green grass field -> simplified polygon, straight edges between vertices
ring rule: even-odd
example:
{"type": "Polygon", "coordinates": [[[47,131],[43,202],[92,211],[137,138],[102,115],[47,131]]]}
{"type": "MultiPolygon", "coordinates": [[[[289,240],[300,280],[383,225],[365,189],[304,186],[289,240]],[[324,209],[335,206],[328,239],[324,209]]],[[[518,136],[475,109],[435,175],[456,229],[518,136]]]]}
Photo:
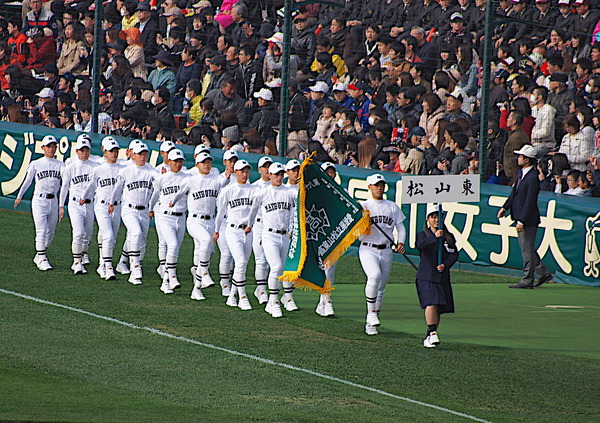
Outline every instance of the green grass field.
{"type": "MultiPolygon", "coordinates": [[[[364,335],[364,278],[357,259],[345,257],[339,265],[334,296],[335,318],[325,319],[314,314],[317,293],[295,291],[300,310],[276,320],[267,315],[251,297],[254,310],[245,312],[227,307],[217,288],[205,289],[206,301],[189,300],[191,241],[187,236],[180,260],[179,273],[183,288],[168,297],[159,292],[160,281],[156,271],[156,233],[151,230],[144,267],[146,278],[143,286],[131,286],[123,276],[116,281],[100,281],[91,264],[88,275],[75,277],[70,270],[70,227],[68,221],[61,223],[49,255],[55,270],[41,274],[32,262],[34,229],[30,214],[0,211],[2,246],[0,255],[3,270],[0,284],[0,421],[59,422],[357,422],[372,420],[388,422],[587,422],[600,421],[600,379],[599,290],[587,287],[550,284],[532,291],[510,290],[505,287],[515,279],[465,272],[453,272],[457,314],[444,317],[440,330],[442,346],[431,350],[421,347],[425,326],[413,284],[414,272],[408,265],[395,265],[381,317],[383,325],[377,338],[364,335]],[[67,306],[71,309],[24,298],[15,293],[67,306]],[[582,308],[556,309],[547,305],[577,306],[582,308]]],[[[94,247],[91,251],[93,263],[98,257],[94,247]]]]}

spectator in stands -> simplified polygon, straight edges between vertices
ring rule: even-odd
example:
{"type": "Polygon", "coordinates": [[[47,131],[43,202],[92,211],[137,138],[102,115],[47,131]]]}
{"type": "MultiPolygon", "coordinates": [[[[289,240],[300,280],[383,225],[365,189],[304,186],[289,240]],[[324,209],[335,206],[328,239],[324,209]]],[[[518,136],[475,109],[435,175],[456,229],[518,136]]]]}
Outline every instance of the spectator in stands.
{"type": "Polygon", "coordinates": [[[258,110],[254,115],[249,125],[249,127],[256,129],[264,140],[271,139],[275,139],[276,135],[273,129],[279,122],[279,114],[273,101],[273,95],[272,91],[266,88],[262,88],[261,90],[253,94],[254,98],[256,98],[259,106],[258,110]]]}
{"type": "Polygon", "coordinates": [[[85,46],[83,42],[85,28],[78,22],[71,22],[65,26],[64,35],[64,40],[57,63],[60,75],[69,72],[75,75],[80,75],[85,69],[85,64],[81,59],[85,46]]]}
{"type": "Polygon", "coordinates": [[[162,50],[155,56],[154,56],[156,68],[149,74],[148,80],[152,85],[155,91],[160,87],[166,87],[169,91],[170,95],[169,98],[175,94],[176,84],[176,78],[175,73],[171,69],[172,63],[167,51],[162,50]]]}
{"type": "Polygon", "coordinates": [[[148,75],[145,64],[145,58],[144,47],[141,40],[141,33],[138,27],[131,27],[130,29],[124,30],[120,33],[120,37],[124,39],[128,43],[124,53],[125,56],[129,62],[134,77],[141,78],[146,81],[148,75]]]}
{"type": "Polygon", "coordinates": [[[200,80],[194,78],[189,80],[186,85],[184,96],[188,103],[189,107],[189,118],[188,123],[199,123],[203,115],[203,112],[201,108],[201,101],[203,98],[201,94],[202,88],[200,80]]]}
{"type": "Polygon", "coordinates": [[[15,17],[11,17],[8,21],[7,30],[11,37],[8,40],[8,45],[11,49],[10,58],[11,64],[18,65],[22,67],[26,65],[27,55],[27,36],[21,32],[22,24],[19,18],[15,17]]]}
{"type": "Polygon", "coordinates": [[[245,125],[245,119],[244,100],[236,93],[237,87],[236,81],[232,78],[227,78],[221,82],[221,88],[215,88],[207,93],[206,97],[212,100],[215,108],[219,113],[222,113],[228,109],[234,111],[238,122],[243,128],[245,125]]]}
{"type": "Polygon", "coordinates": [[[591,140],[585,136],[581,129],[581,125],[576,114],[568,114],[564,121],[564,129],[567,132],[562,139],[558,152],[566,155],[572,169],[582,171],[586,171],[586,164],[593,150],[593,139],[591,140]]]}
{"type": "Polygon", "coordinates": [[[548,89],[543,86],[537,86],[533,91],[531,99],[532,106],[532,117],[536,120],[532,129],[531,136],[531,143],[536,149],[536,156],[541,157],[556,147],[555,132],[555,117],[556,111],[553,107],[546,103],[548,95],[548,89]]]}
{"type": "Polygon", "coordinates": [[[52,32],[52,36],[55,38],[58,34],[58,23],[55,15],[49,9],[42,7],[42,0],[30,0],[31,11],[28,12],[25,19],[23,29],[26,34],[30,28],[37,28],[42,29],[48,27],[52,32]]]}
{"type": "Polygon", "coordinates": [[[27,41],[29,52],[27,59],[27,69],[33,69],[39,71],[43,70],[44,66],[51,63],[55,64],[58,56],[57,53],[56,42],[51,30],[48,28],[42,29],[35,27],[27,31],[26,34],[28,38],[27,41]]]}
{"type": "Polygon", "coordinates": [[[520,150],[522,146],[530,143],[529,139],[521,127],[523,123],[524,118],[523,114],[513,109],[509,114],[507,122],[510,133],[504,149],[503,166],[505,175],[509,180],[511,184],[519,169],[517,162],[517,156],[514,151],[520,150]]]}
{"type": "Polygon", "coordinates": [[[151,18],[150,4],[146,2],[140,2],[136,8],[136,15],[138,19],[138,22],[135,26],[139,29],[141,34],[140,39],[143,46],[145,59],[147,63],[153,63],[153,58],[158,52],[158,47],[156,41],[156,36],[159,30],[157,22],[151,18]]]}
{"type": "Polygon", "coordinates": [[[173,116],[173,112],[169,106],[170,100],[171,98],[169,89],[165,86],[159,86],[155,91],[151,101],[154,108],[150,111],[149,116],[158,119],[160,128],[175,128],[175,120],[173,116]]]}
{"type": "Polygon", "coordinates": [[[556,175],[555,178],[556,185],[554,193],[562,193],[567,195],[584,196],[584,191],[579,185],[579,180],[581,172],[577,170],[572,170],[568,172],[566,177],[560,175],[556,175]]]}

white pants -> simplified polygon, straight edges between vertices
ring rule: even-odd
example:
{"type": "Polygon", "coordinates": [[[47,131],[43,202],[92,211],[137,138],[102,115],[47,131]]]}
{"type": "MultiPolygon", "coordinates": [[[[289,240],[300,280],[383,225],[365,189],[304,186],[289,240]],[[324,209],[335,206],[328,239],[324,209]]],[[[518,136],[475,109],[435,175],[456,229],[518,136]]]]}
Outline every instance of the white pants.
{"type": "Polygon", "coordinates": [[[230,252],[234,262],[234,269],[233,280],[236,282],[245,282],[246,278],[246,271],[249,258],[252,251],[252,232],[246,234],[244,229],[227,226],[224,233],[230,252]]]}
{"type": "Polygon", "coordinates": [[[31,205],[33,218],[36,232],[35,237],[36,251],[40,254],[45,254],[45,252],[51,243],[55,234],[58,218],[58,198],[50,199],[42,198],[34,196],[31,205]]]}
{"type": "Polygon", "coordinates": [[[145,247],[150,221],[148,210],[137,210],[126,207],[123,207],[122,212],[122,220],[127,230],[126,241],[127,250],[130,254],[130,259],[134,262],[132,254],[137,254],[138,260],[140,260],[141,252],[145,247]]]}
{"type": "Polygon", "coordinates": [[[367,277],[365,292],[367,303],[368,311],[379,311],[383,300],[384,292],[391,270],[392,265],[393,253],[390,248],[382,249],[377,249],[363,245],[359,247],[359,257],[361,265],[367,277]]]}
{"type": "Polygon", "coordinates": [[[71,223],[73,240],[72,238],[72,243],[76,245],[84,245],[84,251],[86,251],[93,233],[94,211],[94,207],[93,203],[89,203],[82,205],[74,201],[69,201],[69,216],[71,223]]]}
{"type": "Polygon", "coordinates": [[[263,228],[262,220],[261,222],[256,221],[252,229],[253,237],[253,241],[252,246],[254,255],[255,263],[255,279],[258,284],[265,284],[267,277],[269,273],[269,266],[268,261],[265,256],[264,248],[262,244],[263,228]]]}
{"type": "Polygon", "coordinates": [[[281,281],[279,278],[283,272],[287,253],[290,240],[288,234],[279,234],[272,232],[262,232],[262,240],[264,253],[267,262],[270,269],[268,279],[269,290],[272,291],[281,289],[281,281]]]}
{"type": "Polygon", "coordinates": [[[108,214],[108,203],[106,202],[97,201],[94,208],[96,219],[98,226],[98,241],[99,245],[102,245],[101,258],[100,262],[105,261],[112,261],[114,247],[121,220],[121,205],[116,205],[112,214],[108,214]]]}
{"type": "Polygon", "coordinates": [[[162,212],[155,212],[155,220],[159,243],[163,242],[167,248],[167,253],[166,255],[168,263],[175,263],[179,253],[179,250],[185,234],[186,224],[186,219],[184,215],[180,216],[174,216],[165,214],[162,212]]]}
{"type": "Polygon", "coordinates": [[[209,261],[214,249],[214,244],[212,241],[213,235],[215,231],[215,223],[214,219],[205,219],[195,218],[189,215],[187,221],[187,230],[191,237],[193,238],[195,251],[194,252],[195,265],[209,261]]]}
{"type": "Polygon", "coordinates": [[[222,282],[227,283],[230,278],[231,266],[233,259],[225,235],[226,229],[226,223],[223,223],[219,229],[219,233],[220,235],[217,241],[219,247],[220,255],[219,268],[220,278],[222,282]]]}

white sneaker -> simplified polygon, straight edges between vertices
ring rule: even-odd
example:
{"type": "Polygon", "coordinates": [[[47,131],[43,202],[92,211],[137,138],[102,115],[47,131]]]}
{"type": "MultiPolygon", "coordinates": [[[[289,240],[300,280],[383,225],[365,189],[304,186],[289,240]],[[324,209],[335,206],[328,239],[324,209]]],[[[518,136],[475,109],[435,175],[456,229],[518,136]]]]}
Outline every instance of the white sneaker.
{"type": "Polygon", "coordinates": [[[169,280],[169,285],[172,290],[180,289],[181,285],[176,276],[170,277],[167,274],[167,276],[169,280]]]}
{"type": "Polygon", "coordinates": [[[244,311],[251,310],[252,310],[252,307],[247,297],[248,296],[243,296],[239,299],[238,303],[238,307],[242,310],[246,310],[244,311]]]}
{"type": "Polygon", "coordinates": [[[201,278],[201,288],[206,288],[211,287],[215,285],[215,283],[208,272],[207,272],[203,274],[201,278]]]}
{"type": "Polygon", "coordinates": [[[142,279],[143,275],[141,266],[136,266],[131,269],[131,273],[135,279],[142,279]]]}
{"type": "Polygon", "coordinates": [[[82,274],[86,274],[87,272],[87,271],[81,262],[75,262],[71,267],[71,268],[74,272],[75,275],[82,274]]]}
{"type": "Polygon", "coordinates": [[[439,338],[437,334],[437,332],[432,332],[429,334],[429,338],[432,344],[436,345],[436,346],[440,344],[439,338]]]}
{"type": "Polygon", "coordinates": [[[284,294],[282,297],[281,302],[283,303],[284,307],[287,311],[294,311],[298,310],[298,308],[291,294],[284,294]]]}
{"type": "Polygon", "coordinates": [[[81,261],[82,266],[83,265],[87,265],[91,263],[88,253],[83,253],[81,261]]]}
{"type": "Polygon", "coordinates": [[[222,290],[222,296],[227,297],[229,296],[231,291],[231,287],[230,283],[228,283],[220,282],[222,290]]]}
{"type": "Polygon", "coordinates": [[[105,267],[102,263],[96,270],[101,279],[106,279],[106,272],[105,267]]]}
{"type": "Polygon", "coordinates": [[[116,277],[114,269],[112,266],[106,266],[105,269],[105,280],[112,280],[116,279],[116,277]]]}
{"type": "Polygon", "coordinates": [[[131,273],[128,279],[128,282],[134,285],[140,285],[143,283],[141,278],[139,278],[139,279],[135,277],[134,273],[131,273]]]}
{"type": "Polygon", "coordinates": [[[316,313],[321,316],[325,317],[325,314],[324,303],[320,301],[317,306],[315,310],[316,313]]]}
{"type": "Polygon", "coordinates": [[[266,291],[266,285],[258,285],[254,291],[254,295],[257,299],[259,303],[260,304],[264,304],[268,302],[269,301],[269,297],[266,291]]]}
{"type": "Polygon", "coordinates": [[[380,320],[379,322],[378,316],[376,312],[369,312],[367,315],[366,321],[367,325],[375,326],[379,326],[380,324],[380,320]]]}
{"type": "Polygon", "coordinates": [[[169,282],[169,278],[167,277],[166,276],[163,280],[160,290],[165,294],[171,294],[174,292],[173,289],[171,289],[169,282]]]}
{"type": "Polygon", "coordinates": [[[194,287],[191,293],[191,299],[198,300],[198,301],[206,299],[202,292],[200,288],[194,287]]]}
{"type": "Polygon", "coordinates": [[[238,304],[236,297],[236,293],[238,292],[232,289],[231,289],[227,299],[226,304],[227,305],[231,307],[236,307],[239,305],[238,304]]]}
{"type": "Polygon", "coordinates": [[[332,305],[332,301],[329,299],[324,302],[324,316],[327,317],[334,316],[334,310],[332,305]]]}
{"type": "Polygon", "coordinates": [[[273,318],[280,318],[283,316],[281,308],[279,301],[275,300],[271,305],[270,310],[270,314],[271,314],[273,318]]]}
{"type": "Polygon", "coordinates": [[[123,275],[126,275],[131,273],[126,263],[119,261],[116,267],[116,271],[123,275]]]}
{"type": "Polygon", "coordinates": [[[433,343],[431,339],[431,336],[427,336],[424,340],[423,342],[423,346],[427,348],[432,348],[436,347],[436,344],[433,343]]]}
{"type": "Polygon", "coordinates": [[[372,325],[366,324],[365,327],[365,333],[368,335],[378,335],[378,332],[376,327],[372,325]]]}
{"type": "Polygon", "coordinates": [[[195,276],[196,274],[197,266],[194,265],[190,267],[190,272],[192,276],[195,276]]]}
{"type": "MultiPolygon", "coordinates": [[[[44,271],[52,270],[53,268],[46,257],[42,257],[40,258],[39,258],[37,263],[36,264],[39,270],[44,271]]],[[[35,258],[34,261],[35,263],[35,258]]]]}
{"type": "Polygon", "coordinates": [[[164,265],[159,265],[156,270],[158,274],[161,278],[164,276],[165,269],[164,265]]]}
{"type": "Polygon", "coordinates": [[[33,261],[36,265],[38,268],[38,269],[40,268],[41,258],[41,257],[36,254],[33,259],[33,261]]]}

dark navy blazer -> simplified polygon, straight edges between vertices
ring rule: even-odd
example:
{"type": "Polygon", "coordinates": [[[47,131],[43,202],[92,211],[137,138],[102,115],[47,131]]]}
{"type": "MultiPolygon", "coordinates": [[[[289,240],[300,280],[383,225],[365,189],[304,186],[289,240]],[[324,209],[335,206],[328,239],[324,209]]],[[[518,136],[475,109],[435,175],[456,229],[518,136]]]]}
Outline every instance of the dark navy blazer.
{"type": "MultiPolygon", "coordinates": [[[[532,168],[520,182],[514,184],[510,195],[503,206],[504,209],[509,211],[513,220],[522,222],[526,226],[538,226],[540,223],[540,215],[537,203],[538,196],[540,188],[540,183],[536,169],[532,168]]],[[[517,182],[522,174],[522,169],[517,173],[517,182]]]]}
{"type": "Polygon", "coordinates": [[[458,253],[456,246],[449,252],[446,245],[443,246],[442,262],[445,266],[445,270],[441,273],[437,271],[438,259],[438,240],[431,231],[428,237],[424,231],[417,233],[416,243],[416,247],[420,252],[420,263],[417,272],[416,278],[419,279],[438,283],[445,282],[449,282],[449,270],[458,259],[458,253]]]}

